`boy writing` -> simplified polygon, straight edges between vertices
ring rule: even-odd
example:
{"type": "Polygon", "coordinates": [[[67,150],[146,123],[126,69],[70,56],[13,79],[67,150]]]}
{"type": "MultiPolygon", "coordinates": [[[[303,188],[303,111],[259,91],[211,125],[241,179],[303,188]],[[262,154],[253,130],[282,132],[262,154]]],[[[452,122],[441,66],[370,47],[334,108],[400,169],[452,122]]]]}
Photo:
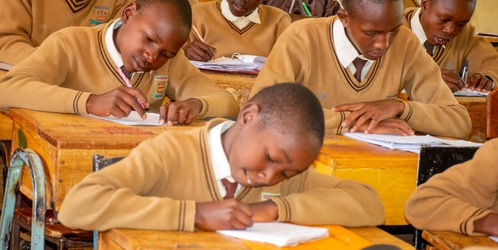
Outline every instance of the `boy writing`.
{"type": "Polygon", "coordinates": [[[457,102],[442,79],[438,67],[422,49],[418,41],[409,29],[402,26],[403,14],[403,0],[342,0],[344,9],[339,11],[338,16],[321,19],[310,19],[293,23],[281,36],[275,45],[250,94],[256,94],[262,87],[280,82],[295,82],[307,86],[319,99],[324,109],[327,129],[340,135],[346,127],[351,132],[359,132],[385,134],[412,135],[413,130],[434,135],[462,138],[467,138],[471,129],[471,121],[466,109],[457,102]],[[404,101],[396,98],[403,89],[407,91],[410,101],[404,101]]]}
{"type": "Polygon", "coordinates": [[[304,87],[296,84],[281,84],[266,88],[245,103],[235,122],[218,119],[211,120],[206,126],[182,132],[169,131],[139,145],[125,159],[98,172],[90,174],[70,190],[61,207],[58,218],[64,225],[73,228],[105,230],[112,228],[126,228],[192,231],[196,228],[206,230],[231,229],[245,229],[255,222],[277,221],[304,224],[338,224],[348,226],[380,225],[384,219],[384,210],[378,194],[369,186],[348,180],[340,180],[335,177],[316,173],[310,165],[315,159],[320,150],[324,135],[324,119],[320,104],[314,95],[304,87]]]}
{"type": "Polygon", "coordinates": [[[0,82],[0,108],[5,109],[16,107],[55,112],[84,114],[88,113],[101,116],[125,117],[134,109],[144,118],[146,109],[160,113],[160,123],[170,123],[189,124],[198,116],[235,116],[240,108],[231,94],[220,88],[207,78],[186,59],[181,48],[189,35],[191,24],[191,9],[187,1],[175,0],[138,0],[124,7],[121,18],[97,27],[70,27],[53,34],[28,58],[12,69],[0,82]],[[175,101],[169,104],[162,105],[162,100],[167,96],[175,101]]]}
{"type": "Polygon", "coordinates": [[[0,25],[0,62],[4,62],[15,65],[22,61],[36,49],[48,36],[56,31],[69,26],[92,26],[104,23],[119,16],[121,8],[128,4],[129,0],[65,1],[60,0],[54,1],[5,1],[0,9],[0,22],[4,25],[0,25]]]}
{"type": "Polygon", "coordinates": [[[419,186],[408,200],[406,204],[405,212],[407,220],[417,228],[422,229],[452,231],[468,235],[480,235],[484,234],[498,236],[498,157],[498,139],[494,139],[487,142],[477,151],[472,160],[454,166],[439,174],[433,176],[425,183],[419,186]]]}
{"type": "Polygon", "coordinates": [[[421,0],[421,8],[409,8],[405,10],[405,17],[404,24],[410,28],[417,36],[417,38],[441,69],[442,76],[445,82],[450,89],[455,92],[464,88],[470,88],[478,91],[487,92],[493,89],[498,79],[498,53],[484,37],[479,37],[476,33],[475,27],[469,23],[476,5],[476,0],[421,0]],[[460,74],[468,70],[468,76],[465,80],[465,76],[460,77],[460,74]]]}
{"type": "Polygon", "coordinates": [[[184,48],[187,56],[190,60],[201,61],[206,61],[223,56],[230,57],[235,53],[263,56],[268,56],[275,42],[280,34],[287,28],[291,21],[289,15],[277,8],[260,4],[261,0],[248,0],[244,1],[234,0],[224,0],[220,1],[214,1],[198,4],[192,7],[194,27],[184,48]]]}

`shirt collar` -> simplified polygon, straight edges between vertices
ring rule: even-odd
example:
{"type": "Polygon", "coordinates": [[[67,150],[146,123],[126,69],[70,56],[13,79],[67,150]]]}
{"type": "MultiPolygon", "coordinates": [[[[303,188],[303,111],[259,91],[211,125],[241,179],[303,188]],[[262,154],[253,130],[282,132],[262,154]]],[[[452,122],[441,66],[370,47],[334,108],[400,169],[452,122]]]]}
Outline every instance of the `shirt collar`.
{"type": "Polygon", "coordinates": [[[236,123],[233,121],[226,121],[219,124],[212,128],[208,132],[208,142],[210,151],[211,161],[213,168],[214,174],[217,181],[221,181],[221,179],[227,178],[231,182],[236,182],[231,175],[231,171],[228,159],[223,148],[221,139],[221,135],[229,128],[236,123]]]}
{"type": "Polygon", "coordinates": [[[353,60],[358,57],[365,60],[370,61],[363,56],[359,54],[358,50],[356,49],[348,38],[346,34],[345,29],[342,22],[337,18],[333,24],[332,40],[333,39],[336,51],[341,51],[341,53],[336,53],[339,61],[341,65],[345,68],[352,64],[353,60]]]}
{"type": "Polygon", "coordinates": [[[427,39],[426,35],[424,31],[420,21],[420,16],[421,10],[419,7],[417,10],[410,21],[411,28],[419,40],[421,44],[425,44],[424,43],[427,39]]]}
{"type": "Polygon", "coordinates": [[[230,10],[229,5],[227,0],[222,0],[221,5],[221,11],[223,16],[228,20],[233,23],[238,27],[240,28],[244,28],[245,26],[251,22],[258,24],[260,24],[261,23],[259,14],[258,9],[260,8],[256,8],[253,12],[246,16],[238,17],[234,15],[233,14],[230,10]]]}
{"type": "Polygon", "coordinates": [[[122,19],[118,18],[110,25],[106,32],[105,37],[105,41],[107,50],[110,55],[112,60],[117,68],[119,68],[124,65],[122,59],[121,54],[118,52],[116,47],[114,43],[113,36],[115,30],[119,28],[122,24],[122,19]]]}

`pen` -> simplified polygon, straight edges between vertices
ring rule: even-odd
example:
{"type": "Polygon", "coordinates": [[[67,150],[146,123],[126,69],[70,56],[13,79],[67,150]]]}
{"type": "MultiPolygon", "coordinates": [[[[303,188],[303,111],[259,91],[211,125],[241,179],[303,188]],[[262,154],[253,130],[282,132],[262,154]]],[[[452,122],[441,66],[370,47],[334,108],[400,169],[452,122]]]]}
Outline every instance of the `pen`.
{"type": "Polygon", "coordinates": [[[462,70],[461,77],[465,84],[466,82],[467,84],[468,68],[468,60],[466,60],[462,70]]]}
{"type": "Polygon", "coordinates": [[[309,9],[308,8],[305,2],[301,2],[302,5],[305,11],[308,16],[312,16],[309,9]]]}
{"type": "MultiPolygon", "coordinates": [[[[121,68],[118,68],[118,70],[119,74],[124,81],[127,86],[131,88],[132,88],[132,86],[128,78],[125,74],[121,68]]],[[[137,99],[139,102],[141,106],[144,110],[146,110],[145,105],[140,99],[137,99]]]]}
{"type": "Polygon", "coordinates": [[[194,32],[194,33],[199,40],[204,43],[205,43],[204,39],[203,39],[198,30],[194,25],[192,25],[192,29],[194,32]]]}

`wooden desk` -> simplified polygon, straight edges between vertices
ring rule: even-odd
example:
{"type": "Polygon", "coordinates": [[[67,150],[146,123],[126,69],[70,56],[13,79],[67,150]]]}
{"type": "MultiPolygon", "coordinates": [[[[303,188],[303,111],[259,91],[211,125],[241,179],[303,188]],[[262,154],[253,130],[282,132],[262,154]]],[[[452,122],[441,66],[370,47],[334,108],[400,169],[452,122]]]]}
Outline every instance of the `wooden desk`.
{"type": "MultiPolygon", "coordinates": [[[[10,114],[14,123],[12,142],[12,152],[19,147],[28,147],[33,149],[40,157],[46,169],[47,192],[47,208],[59,209],[65,196],[71,187],[92,171],[91,160],[93,155],[99,153],[107,157],[126,156],[130,150],[143,141],[167,130],[183,130],[202,125],[205,121],[196,121],[190,126],[126,126],[93,118],[78,115],[41,112],[22,109],[11,109],[10,114]]],[[[26,172],[23,176],[21,190],[28,197],[32,199],[30,175],[26,172]]]]}
{"type": "Polygon", "coordinates": [[[317,160],[314,164],[318,172],[336,176],[340,178],[356,180],[373,186],[379,193],[385,207],[386,215],[385,225],[407,225],[404,216],[404,207],[406,201],[416,186],[416,182],[418,159],[418,154],[397,150],[392,150],[368,143],[355,140],[345,136],[333,135],[326,135],[323,147],[317,160]]]}
{"type": "Polygon", "coordinates": [[[246,102],[248,98],[253,85],[256,79],[257,75],[239,74],[224,73],[206,70],[202,70],[202,72],[212,79],[220,87],[225,89],[231,93],[236,99],[240,106],[246,102]]]}
{"type": "Polygon", "coordinates": [[[422,237],[436,249],[441,250],[457,250],[472,246],[482,246],[493,247],[498,248],[498,242],[493,241],[486,236],[466,236],[462,234],[453,232],[437,231],[423,230],[422,237]]]}
{"type": "MultiPolygon", "coordinates": [[[[256,249],[260,250],[267,249],[281,249],[265,243],[249,244],[250,242],[230,237],[214,232],[198,232],[192,233],[186,232],[164,231],[141,230],[121,229],[113,229],[109,231],[99,233],[99,249],[124,249],[128,250],[137,249],[174,249],[178,248],[183,249],[187,248],[192,249],[256,249]]],[[[388,244],[395,245],[404,250],[413,249],[415,248],[407,243],[375,227],[366,227],[362,228],[348,228],[351,232],[363,238],[359,240],[368,240],[373,244],[388,244]]],[[[332,248],[318,248],[317,245],[323,246],[325,241],[320,242],[318,241],[292,247],[292,249],[334,249],[332,248]]],[[[344,235],[335,235],[332,229],[330,235],[341,240],[344,235]]]]}

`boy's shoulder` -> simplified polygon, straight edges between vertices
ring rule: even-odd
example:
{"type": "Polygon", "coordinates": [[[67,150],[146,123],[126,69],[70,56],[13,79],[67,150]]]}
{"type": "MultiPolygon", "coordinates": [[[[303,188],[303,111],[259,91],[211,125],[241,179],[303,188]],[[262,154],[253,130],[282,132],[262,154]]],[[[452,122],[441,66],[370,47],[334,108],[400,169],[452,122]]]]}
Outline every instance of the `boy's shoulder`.
{"type": "Polygon", "coordinates": [[[191,7],[192,9],[193,15],[198,12],[203,12],[207,11],[218,10],[221,14],[221,2],[219,1],[207,1],[209,2],[204,2],[196,4],[191,7]]]}

